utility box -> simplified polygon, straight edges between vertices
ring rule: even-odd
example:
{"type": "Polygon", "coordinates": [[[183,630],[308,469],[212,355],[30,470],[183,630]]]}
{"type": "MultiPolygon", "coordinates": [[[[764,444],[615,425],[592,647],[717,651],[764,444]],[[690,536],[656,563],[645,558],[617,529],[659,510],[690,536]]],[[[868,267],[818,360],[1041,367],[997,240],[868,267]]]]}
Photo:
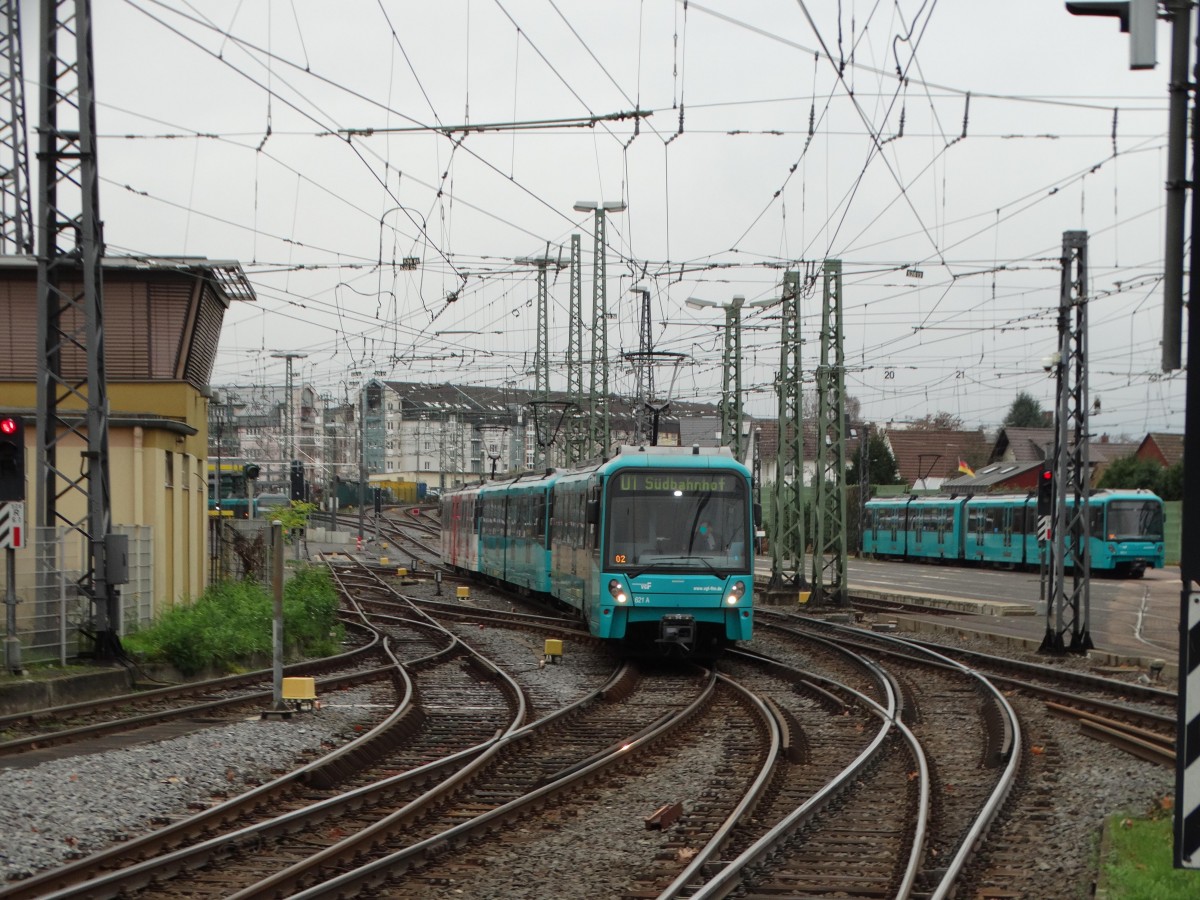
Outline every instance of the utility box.
{"type": "Polygon", "coordinates": [[[127,584],[129,580],[129,566],[128,562],[129,542],[128,535],[122,534],[110,533],[105,536],[105,577],[108,584],[113,585],[127,584]]]}
{"type": "Polygon", "coordinates": [[[562,656],[563,650],[563,643],[561,639],[547,639],[544,645],[545,661],[555,663],[557,663],[562,656]]]}
{"type": "Polygon", "coordinates": [[[311,677],[285,677],[282,681],[282,700],[288,705],[299,711],[312,711],[316,706],[315,679],[311,677]]]}
{"type": "Polygon", "coordinates": [[[465,599],[469,597],[470,593],[469,587],[465,586],[458,586],[456,594],[458,599],[465,599]]]}

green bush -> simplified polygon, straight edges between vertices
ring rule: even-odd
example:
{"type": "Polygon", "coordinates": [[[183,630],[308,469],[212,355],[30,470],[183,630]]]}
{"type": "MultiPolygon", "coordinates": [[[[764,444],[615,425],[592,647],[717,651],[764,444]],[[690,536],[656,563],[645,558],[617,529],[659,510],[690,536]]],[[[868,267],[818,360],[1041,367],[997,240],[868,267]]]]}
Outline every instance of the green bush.
{"type": "MultiPolygon", "coordinates": [[[[256,664],[273,653],[273,599],[268,590],[253,581],[230,581],[214,584],[194,603],[177,605],[160,616],[151,627],[126,637],[123,641],[126,650],[145,660],[170,663],[187,677],[207,670],[232,671],[256,664]]],[[[284,589],[284,652],[293,656],[322,656],[336,652],[343,632],[335,617],[338,603],[328,572],[323,568],[307,567],[297,570],[284,589]]]]}

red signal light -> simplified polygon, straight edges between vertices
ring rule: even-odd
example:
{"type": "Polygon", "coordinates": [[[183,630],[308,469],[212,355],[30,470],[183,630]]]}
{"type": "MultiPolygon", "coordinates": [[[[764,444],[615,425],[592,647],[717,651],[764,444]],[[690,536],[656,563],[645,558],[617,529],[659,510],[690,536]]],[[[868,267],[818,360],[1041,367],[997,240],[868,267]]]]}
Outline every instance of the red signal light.
{"type": "Polygon", "coordinates": [[[1051,481],[1053,476],[1052,471],[1048,469],[1044,469],[1041,473],[1042,481],[1051,481]]]}
{"type": "Polygon", "coordinates": [[[17,420],[11,417],[0,418],[0,433],[7,435],[14,435],[17,431],[19,426],[17,420]]]}

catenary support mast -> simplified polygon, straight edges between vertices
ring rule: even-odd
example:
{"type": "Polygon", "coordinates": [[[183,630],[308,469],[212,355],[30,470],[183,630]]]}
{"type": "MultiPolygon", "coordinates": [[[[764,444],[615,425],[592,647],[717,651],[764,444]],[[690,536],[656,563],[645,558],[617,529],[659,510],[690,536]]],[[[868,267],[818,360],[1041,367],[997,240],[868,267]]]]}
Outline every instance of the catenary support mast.
{"type": "Polygon", "coordinates": [[[113,658],[121,654],[119,594],[109,578],[108,545],[111,529],[111,509],[101,261],[103,246],[100,224],[92,51],[92,20],[89,0],[41,0],[39,115],[38,341],[42,349],[38,366],[37,526],[42,589],[56,593],[68,567],[62,556],[76,535],[82,539],[83,555],[76,587],[91,602],[90,625],[98,658],[113,658]],[[60,551],[52,550],[53,529],[62,526],[68,533],[60,551]]]}
{"type": "Polygon", "coordinates": [[[1054,497],[1049,544],[1050,562],[1050,602],[1047,609],[1047,627],[1041,651],[1087,653],[1093,646],[1090,634],[1090,576],[1088,495],[1090,487],[1087,368],[1087,232],[1069,230],[1063,234],[1062,269],[1058,329],[1059,347],[1054,359],[1056,379],[1055,441],[1051,466],[1054,476],[1054,497]],[[1066,586],[1066,563],[1071,565],[1071,587],[1066,586]]]}
{"type": "Polygon", "coordinates": [[[820,363],[816,372],[818,407],[815,456],[817,461],[815,514],[816,522],[813,561],[813,599],[818,603],[844,605],[848,599],[846,577],[847,534],[846,434],[842,313],[842,266],[840,260],[826,260],[824,266],[820,363]]]}
{"type": "Polygon", "coordinates": [[[19,6],[19,0],[2,0],[4,20],[0,29],[0,253],[12,255],[31,254],[35,251],[29,162],[26,138],[26,115],[19,6]]]}
{"type": "Polygon", "coordinates": [[[774,488],[773,527],[770,537],[772,572],[768,591],[775,592],[805,586],[805,519],[803,501],[803,430],[801,408],[801,345],[799,311],[800,273],[788,270],[784,276],[781,310],[781,357],[776,386],[779,401],[778,414],[779,435],[774,488]]]}

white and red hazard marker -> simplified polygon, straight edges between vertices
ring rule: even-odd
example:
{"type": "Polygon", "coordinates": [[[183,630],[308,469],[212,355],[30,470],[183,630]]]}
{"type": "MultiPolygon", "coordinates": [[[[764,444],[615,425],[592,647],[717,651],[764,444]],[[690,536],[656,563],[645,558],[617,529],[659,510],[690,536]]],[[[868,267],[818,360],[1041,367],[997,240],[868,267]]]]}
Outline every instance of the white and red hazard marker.
{"type": "Polygon", "coordinates": [[[21,502],[9,502],[0,504],[0,549],[21,549],[25,546],[24,509],[25,504],[21,502]]]}
{"type": "Polygon", "coordinates": [[[1179,732],[1177,736],[1176,776],[1177,808],[1175,812],[1175,863],[1177,868],[1200,869],[1200,591],[1184,592],[1184,633],[1180,648],[1181,678],[1181,693],[1179,697],[1179,732]]]}

